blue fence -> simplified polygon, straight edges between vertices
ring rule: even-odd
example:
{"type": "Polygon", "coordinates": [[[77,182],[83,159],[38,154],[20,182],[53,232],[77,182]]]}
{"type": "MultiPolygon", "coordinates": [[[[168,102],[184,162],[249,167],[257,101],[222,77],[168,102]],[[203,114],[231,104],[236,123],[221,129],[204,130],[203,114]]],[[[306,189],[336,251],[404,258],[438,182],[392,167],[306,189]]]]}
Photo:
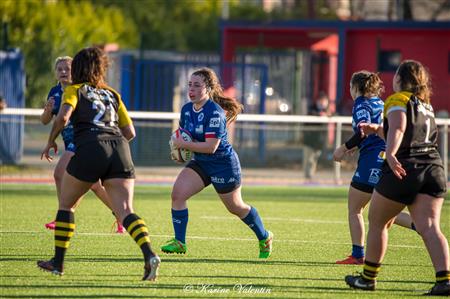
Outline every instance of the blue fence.
{"type": "MultiPolygon", "coordinates": [[[[16,50],[10,51],[0,51],[0,94],[6,101],[7,106],[13,108],[23,108],[25,104],[25,79],[24,60],[20,51],[16,50]]],[[[23,153],[23,145],[24,123],[23,116],[0,115],[0,164],[15,164],[19,163],[23,153]]]]}

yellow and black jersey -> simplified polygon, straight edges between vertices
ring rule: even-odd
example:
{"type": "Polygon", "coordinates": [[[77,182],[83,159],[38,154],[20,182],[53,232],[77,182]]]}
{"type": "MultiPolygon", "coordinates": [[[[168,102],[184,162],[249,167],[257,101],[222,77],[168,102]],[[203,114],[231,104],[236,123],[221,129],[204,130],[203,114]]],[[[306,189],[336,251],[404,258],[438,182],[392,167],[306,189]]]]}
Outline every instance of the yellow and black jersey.
{"type": "Polygon", "coordinates": [[[65,90],[63,97],[63,104],[68,104],[74,108],[71,118],[71,122],[74,127],[74,139],[77,146],[88,141],[121,138],[122,135],[120,129],[132,123],[127,111],[118,93],[113,89],[109,87],[101,88],[97,88],[85,83],[68,86],[65,90]]]}
{"type": "Polygon", "coordinates": [[[414,163],[423,163],[442,164],[437,148],[438,130],[435,122],[434,113],[432,106],[423,102],[409,92],[402,91],[394,94],[387,98],[384,109],[384,133],[386,137],[389,129],[389,125],[387,117],[389,113],[397,110],[404,111],[407,117],[407,124],[401,144],[396,156],[399,160],[408,161],[414,163]]]}

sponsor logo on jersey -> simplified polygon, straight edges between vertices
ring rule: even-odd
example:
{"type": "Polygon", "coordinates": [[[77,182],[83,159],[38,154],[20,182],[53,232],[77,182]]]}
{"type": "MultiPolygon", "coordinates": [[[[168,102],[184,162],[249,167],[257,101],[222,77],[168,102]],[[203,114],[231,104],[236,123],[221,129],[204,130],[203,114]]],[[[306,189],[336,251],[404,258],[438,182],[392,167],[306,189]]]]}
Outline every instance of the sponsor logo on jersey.
{"type": "Polygon", "coordinates": [[[203,134],[203,124],[199,125],[195,128],[195,133],[198,134],[203,134]]]}
{"type": "Polygon", "coordinates": [[[219,177],[213,176],[212,175],[211,180],[214,183],[223,184],[225,183],[225,179],[223,177],[219,177]]]}
{"type": "Polygon", "coordinates": [[[204,113],[203,112],[199,114],[198,117],[198,121],[201,122],[204,118],[204,113]]]}
{"type": "Polygon", "coordinates": [[[355,175],[355,177],[360,177],[360,176],[359,172],[356,172],[355,175]]]}
{"type": "Polygon", "coordinates": [[[432,110],[431,105],[427,110],[427,108],[424,104],[420,103],[419,104],[417,107],[418,112],[419,112],[426,116],[434,117],[434,112],[432,110]],[[431,108],[430,110],[428,109],[431,108]]]}
{"type": "Polygon", "coordinates": [[[183,114],[187,117],[190,117],[190,113],[191,112],[187,111],[183,114]]]}
{"type": "Polygon", "coordinates": [[[220,126],[220,118],[211,118],[210,120],[209,127],[214,128],[214,127],[217,128],[220,126]]]}
{"type": "Polygon", "coordinates": [[[365,118],[370,119],[370,116],[368,112],[364,110],[359,110],[361,111],[358,111],[357,110],[356,115],[358,119],[365,118]]]}
{"type": "Polygon", "coordinates": [[[377,158],[377,162],[383,162],[386,158],[385,152],[384,151],[380,151],[377,158]]]}
{"type": "Polygon", "coordinates": [[[372,168],[371,170],[370,168],[370,173],[369,177],[368,182],[373,184],[377,184],[380,178],[381,172],[381,170],[377,168],[372,168]]]}
{"type": "Polygon", "coordinates": [[[213,115],[220,115],[220,112],[216,110],[214,110],[213,113],[213,115]]]}

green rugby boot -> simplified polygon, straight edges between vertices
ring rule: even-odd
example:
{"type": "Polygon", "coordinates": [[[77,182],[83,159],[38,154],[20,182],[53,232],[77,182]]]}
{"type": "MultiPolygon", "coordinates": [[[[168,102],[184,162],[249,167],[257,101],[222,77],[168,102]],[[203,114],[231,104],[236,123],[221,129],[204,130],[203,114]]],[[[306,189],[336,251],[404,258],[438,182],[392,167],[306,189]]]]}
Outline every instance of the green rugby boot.
{"type": "Polygon", "coordinates": [[[161,245],[161,250],[165,253],[170,253],[185,254],[187,250],[187,248],[186,244],[179,241],[175,238],[172,239],[168,241],[162,247],[161,245]]]}
{"type": "Polygon", "coordinates": [[[265,259],[271,256],[273,245],[272,247],[273,241],[273,233],[270,231],[268,231],[268,237],[265,239],[259,241],[259,250],[260,248],[259,258],[261,258],[265,259]]]}

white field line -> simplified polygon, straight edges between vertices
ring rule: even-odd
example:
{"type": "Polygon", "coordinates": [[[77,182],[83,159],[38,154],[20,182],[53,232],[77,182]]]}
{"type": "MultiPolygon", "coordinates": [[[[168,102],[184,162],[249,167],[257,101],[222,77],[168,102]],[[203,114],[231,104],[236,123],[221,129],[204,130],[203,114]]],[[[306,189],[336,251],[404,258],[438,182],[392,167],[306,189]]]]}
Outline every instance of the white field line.
{"type": "MultiPolygon", "coordinates": [[[[348,242],[334,242],[317,240],[313,241],[302,240],[284,239],[278,239],[275,237],[274,242],[292,243],[315,244],[340,245],[348,245],[348,242]]],[[[228,238],[222,237],[200,236],[188,236],[189,239],[192,239],[208,241],[214,240],[215,241],[242,241],[255,242],[255,238],[228,238]]],[[[0,235],[13,234],[32,234],[30,235],[54,234],[50,231],[4,231],[0,231],[0,235]]],[[[110,237],[113,236],[122,237],[128,234],[106,233],[98,233],[80,232],[76,232],[75,235],[88,236],[106,236],[110,237]]],[[[403,248],[424,249],[424,246],[408,245],[400,245],[390,244],[389,247],[403,248]]],[[[150,234],[150,237],[157,238],[173,238],[173,235],[156,235],[150,234]]]]}
{"type": "MultiPolygon", "coordinates": [[[[347,224],[349,223],[345,221],[331,220],[324,220],[310,219],[292,218],[288,218],[268,217],[264,217],[263,219],[264,221],[285,222],[298,222],[315,223],[336,224],[347,224]]],[[[209,220],[231,220],[235,221],[236,217],[228,216],[202,216],[199,218],[209,220]]]]}

